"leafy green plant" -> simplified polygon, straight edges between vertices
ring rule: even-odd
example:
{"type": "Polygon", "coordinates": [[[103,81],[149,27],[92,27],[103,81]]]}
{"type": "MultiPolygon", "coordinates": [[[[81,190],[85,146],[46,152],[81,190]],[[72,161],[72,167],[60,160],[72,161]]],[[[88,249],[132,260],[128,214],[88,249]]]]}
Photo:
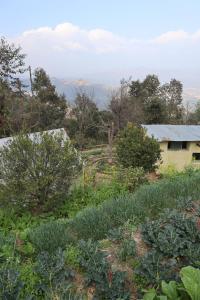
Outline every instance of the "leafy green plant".
{"type": "Polygon", "coordinates": [[[62,248],[58,248],[55,252],[50,254],[47,252],[42,252],[37,256],[36,267],[36,274],[40,275],[41,280],[41,284],[37,287],[37,290],[45,294],[51,294],[51,297],[52,296],[58,293],[64,293],[71,283],[72,279],[74,278],[75,274],[72,270],[65,266],[65,261],[64,252],[60,249],[62,248]]]}
{"type": "Polygon", "coordinates": [[[145,223],[142,227],[142,232],[145,242],[162,253],[164,255],[171,257],[183,257],[191,252],[194,245],[198,250],[198,244],[200,247],[200,232],[197,226],[197,218],[192,216],[188,216],[184,213],[179,212],[175,210],[171,211],[167,210],[166,212],[162,214],[158,220],[145,223]]]}
{"type": "Polygon", "coordinates": [[[178,283],[174,281],[170,281],[169,284],[162,280],[161,287],[162,294],[158,295],[158,294],[155,289],[151,289],[147,291],[143,299],[144,300],[190,300],[188,299],[195,300],[199,300],[200,298],[200,270],[194,268],[190,266],[181,269],[180,274],[181,279],[182,283],[178,283]]]}
{"type": "Polygon", "coordinates": [[[146,253],[143,257],[139,259],[139,263],[137,267],[134,270],[135,274],[145,278],[147,284],[158,284],[162,280],[170,280],[177,279],[178,277],[177,271],[181,266],[177,260],[173,258],[168,259],[166,260],[164,256],[159,252],[155,250],[153,250],[146,253]]]}
{"type": "Polygon", "coordinates": [[[126,276],[125,272],[115,271],[112,270],[110,265],[105,254],[99,248],[99,244],[93,242],[91,240],[87,241],[81,241],[79,245],[81,253],[80,260],[80,266],[85,270],[86,274],[86,284],[88,285],[95,284],[95,293],[94,297],[98,299],[129,299],[130,295],[126,287],[126,276]]]}
{"type": "Polygon", "coordinates": [[[68,229],[66,224],[62,222],[57,221],[53,221],[51,222],[42,224],[42,225],[31,230],[30,229],[29,235],[29,239],[30,241],[38,252],[45,251],[52,253],[60,247],[60,248],[64,249],[70,243],[74,240],[73,236],[71,234],[68,229]]]}

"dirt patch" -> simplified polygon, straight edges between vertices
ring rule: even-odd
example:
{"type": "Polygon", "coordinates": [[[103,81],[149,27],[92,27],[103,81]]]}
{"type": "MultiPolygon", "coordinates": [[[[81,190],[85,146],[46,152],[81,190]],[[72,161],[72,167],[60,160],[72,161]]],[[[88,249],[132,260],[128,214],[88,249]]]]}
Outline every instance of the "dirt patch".
{"type": "Polygon", "coordinates": [[[142,240],[142,236],[140,230],[137,230],[134,234],[133,240],[134,239],[136,243],[137,254],[138,256],[142,256],[146,254],[148,250],[148,248],[144,241],[142,240]]]}

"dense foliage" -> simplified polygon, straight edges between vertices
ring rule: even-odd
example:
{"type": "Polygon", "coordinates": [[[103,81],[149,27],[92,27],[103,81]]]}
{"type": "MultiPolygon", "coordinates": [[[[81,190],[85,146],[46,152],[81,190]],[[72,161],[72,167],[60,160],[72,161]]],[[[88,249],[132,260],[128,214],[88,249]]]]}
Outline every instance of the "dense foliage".
{"type": "Polygon", "coordinates": [[[141,167],[146,171],[151,171],[156,168],[156,164],[160,158],[160,147],[157,141],[153,138],[148,137],[144,129],[136,127],[132,124],[128,124],[127,126],[119,135],[116,148],[117,156],[119,163],[126,167],[134,167],[132,168],[141,167]]]}

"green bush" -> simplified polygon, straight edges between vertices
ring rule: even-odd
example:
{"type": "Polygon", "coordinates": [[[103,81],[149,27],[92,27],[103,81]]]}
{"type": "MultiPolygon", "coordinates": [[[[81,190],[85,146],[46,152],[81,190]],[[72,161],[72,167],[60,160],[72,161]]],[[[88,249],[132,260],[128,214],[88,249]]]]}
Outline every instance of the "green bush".
{"type": "Polygon", "coordinates": [[[155,170],[156,164],[161,157],[160,154],[161,152],[159,144],[155,139],[147,136],[145,129],[137,127],[130,123],[129,123],[126,128],[121,131],[118,137],[116,148],[117,158],[119,163],[125,168],[130,167],[136,168],[137,167],[141,167],[147,172],[155,170]]]}
{"type": "Polygon", "coordinates": [[[70,223],[70,227],[72,231],[73,231],[77,234],[78,238],[82,238],[86,239],[91,238],[95,240],[102,239],[106,237],[109,230],[113,228],[118,227],[124,224],[124,222],[134,217],[134,202],[129,197],[125,196],[120,196],[119,198],[113,199],[109,201],[104,202],[101,206],[97,207],[93,207],[87,208],[79,212],[75,217],[70,223]]]}
{"type": "Polygon", "coordinates": [[[141,185],[145,183],[147,183],[147,178],[146,180],[144,169],[141,167],[132,168],[134,167],[129,167],[127,168],[119,168],[117,169],[117,173],[116,180],[128,190],[132,192],[141,185]]]}
{"type": "Polygon", "coordinates": [[[0,149],[0,169],[1,187],[4,199],[1,199],[5,207],[9,206],[12,208],[24,210],[31,210],[35,209],[39,210],[50,210],[62,203],[67,194],[73,180],[80,166],[80,159],[77,153],[69,141],[64,141],[64,136],[61,134],[55,134],[41,133],[40,135],[35,134],[32,140],[28,135],[20,135],[16,137],[7,146],[0,149]]]}
{"type": "Polygon", "coordinates": [[[37,252],[48,251],[46,252],[52,253],[59,248],[64,249],[70,243],[74,240],[73,236],[72,236],[67,227],[67,225],[61,222],[57,221],[51,221],[53,222],[46,223],[39,226],[34,229],[30,230],[29,235],[28,233],[28,238],[30,241],[34,246],[37,252]]]}

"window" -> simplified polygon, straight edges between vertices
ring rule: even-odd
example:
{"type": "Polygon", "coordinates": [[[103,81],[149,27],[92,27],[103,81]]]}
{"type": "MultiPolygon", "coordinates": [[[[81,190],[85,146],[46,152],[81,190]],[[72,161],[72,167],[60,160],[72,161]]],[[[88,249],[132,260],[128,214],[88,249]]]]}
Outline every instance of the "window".
{"type": "Polygon", "coordinates": [[[187,149],[187,142],[185,141],[179,141],[181,142],[177,141],[179,142],[175,141],[171,141],[169,142],[168,143],[168,149],[172,150],[176,150],[187,149]]]}
{"type": "Polygon", "coordinates": [[[200,161],[200,153],[193,153],[192,156],[193,160],[196,161],[200,161]]]}

